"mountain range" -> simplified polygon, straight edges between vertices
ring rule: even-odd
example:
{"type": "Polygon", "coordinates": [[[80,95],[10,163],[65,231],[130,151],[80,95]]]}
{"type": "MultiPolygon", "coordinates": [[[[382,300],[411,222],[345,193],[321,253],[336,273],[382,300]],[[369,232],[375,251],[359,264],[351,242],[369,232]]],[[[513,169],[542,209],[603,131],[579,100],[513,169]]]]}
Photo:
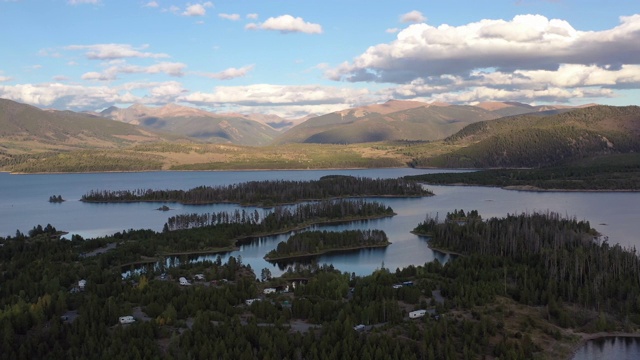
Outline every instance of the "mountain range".
{"type": "Polygon", "coordinates": [[[409,165],[419,167],[539,167],[602,154],[640,152],[640,110],[637,106],[619,107],[592,105],[582,107],[552,106],[534,106],[518,103],[490,102],[473,105],[459,105],[396,100],[339,111],[306,119],[287,120],[273,115],[218,113],[172,104],[161,107],[149,107],[137,104],[125,109],[112,107],[97,113],[79,113],[68,111],[46,110],[0,98],[0,169],[12,171],[71,171],[80,164],[85,169],[100,171],[103,165],[90,166],[99,155],[104,159],[101,164],[118,163],[108,169],[126,171],[135,170],[145,163],[145,169],[190,169],[311,168],[409,165]],[[54,170],[51,164],[60,164],[54,170]]]}
{"type": "Polygon", "coordinates": [[[125,109],[111,107],[102,111],[96,115],[146,128],[189,137],[206,142],[264,146],[272,143],[277,144],[293,143],[346,144],[401,140],[437,140],[453,134],[467,125],[478,121],[495,119],[505,116],[533,113],[544,113],[568,111],[570,107],[560,106],[534,106],[518,103],[482,103],[475,106],[391,100],[383,104],[377,104],[349,109],[304,119],[287,120],[275,115],[224,113],[220,114],[198,109],[172,104],[157,108],[136,104],[125,109]]]}

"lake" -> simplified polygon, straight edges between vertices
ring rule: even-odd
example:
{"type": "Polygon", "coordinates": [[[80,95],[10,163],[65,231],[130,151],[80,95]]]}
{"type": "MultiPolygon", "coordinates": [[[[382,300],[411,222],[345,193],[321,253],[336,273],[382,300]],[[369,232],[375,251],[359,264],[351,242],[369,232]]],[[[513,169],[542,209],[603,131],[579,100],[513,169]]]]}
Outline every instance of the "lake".
{"type": "Polygon", "coordinates": [[[635,360],[640,359],[640,339],[631,337],[607,337],[589,341],[576,352],[572,358],[572,360],[608,360],[612,359],[619,360],[635,360]]]}
{"type": "MultiPolygon", "coordinates": [[[[59,229],[88,238],[109,235],[122,230],[146,228],[160,231],[169,216],[183,213],[231,211],[239,207],[229,204],[195,205],[167,204],[172,210],[165,212],[156,210],[162,203],[93,204],[80,202],[81,196],[91,190],[156,189],[187,189],[203,185],[221,185],[256,180],[309,180],[332,174],[349,175],[377,178],[389,178],[446,171],[445,170],[394,169],[277,171],[183,172],[108,173],[15,175],[0,172],[0,236],[14,235],[17,229],[25,233],[38,224],[45,225],[49,223],[59,229]],[[67,201],[57,204],[48,202],[50,195],[60,195],[67,201]]],[[[347,253],[326,255],[317,259],[319,264],[332,264],[339,270],[365,275],[382,266],[393,270],[410,265],[420,265],[434,260],[447,261],[447,256],[430,250],[425,239],[409,232],[428,215],[444,217],[446,213],[455,209],[476,210],[485,218],[523,212],[552,211],[581,220],[588,220],[594,228],[608,238],[610,244],[618,243],[626,247],[637,246],[640,229],[640,193],[592,192],[535,192],[513,191],[487,187],[463,186],[426,186],[436,194],[432,197],[401,199],[386,198],[374,199],[392,207],[398,215],[390,218],[348,224],[315,227],[328,230],[372,228],[385,231],[392,244],[385,249],[370,249],[347,253]]],[[[239,256],[257,272],[266,267],[276,276],[282,273],[284,266],[267,262],[261,258],[280,241],[285,240],[287,235],[260,238],[249,244],[241,246],[241,250],[223,255],[223,259],[229,256],[239,256]]],[[[216,258],[200,256],[189,259],[195,261],[216,258]]]]}

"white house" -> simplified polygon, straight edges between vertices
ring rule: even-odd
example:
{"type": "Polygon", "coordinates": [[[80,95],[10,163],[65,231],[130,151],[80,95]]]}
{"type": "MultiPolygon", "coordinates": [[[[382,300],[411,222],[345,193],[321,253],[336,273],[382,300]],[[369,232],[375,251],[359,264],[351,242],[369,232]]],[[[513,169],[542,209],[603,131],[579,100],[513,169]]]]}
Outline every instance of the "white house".
{"type": "Polygon", "coordinates": [[[425,316],[425,315],[427,311],[423,309],[421,310],[419,310],[413,311],[409,313],[409,317],[412,319],[419,318],[425,316]]]}
{"type": "Polygon", "coordinates": [[[78,282],[78,286],[80,290],[84,290],[87,282],[87,281],[83,279],[78,282]]]}
{"type": "Polygon", "coordinates": [[[276,289],[274,288],[265,288],[263,291],[264,294],[272,294],[276,292],[276,289]]]}
{"type": "Polygon", "coordinates": [[[135,320],[132,315],[131,317],[130,315],[128,316],[123,316],[119,317],[119,320],[120,324],[129,324],[135,322],[135,320]]]}
{"type": "Polygon", "coordinates": [[[186,286],[191,285],[185,277],[180,277],[179,280],[179,284],[183,286],[186,286]]]}
{"type": "Polygon", "coordinates": [[[245,300],[246,305],[248,306],[252,305],[252,303],[256,301],[260,301],[260,299],[256,298],[254,299],[249,299],[245,300]]]}
{"type": "Polygon", "coordinates": [[[393,287],[393,289],[398,289],[403,287],[403,285],[401,284],[395,284],[391,287],[393,287]]]}
{"type": "Polygon", "coordinates": [[[196,280],[202,281],[206,279],[205,278],[204,274],[197,274],[194,276],[196,280]]]}
{"type": "Polygon", "coordinates": [[[360,324],[355,326],[354,325],[354,330],[361,332],[359,331],[364,331],[366,328],[364,324],[360,324]]]}

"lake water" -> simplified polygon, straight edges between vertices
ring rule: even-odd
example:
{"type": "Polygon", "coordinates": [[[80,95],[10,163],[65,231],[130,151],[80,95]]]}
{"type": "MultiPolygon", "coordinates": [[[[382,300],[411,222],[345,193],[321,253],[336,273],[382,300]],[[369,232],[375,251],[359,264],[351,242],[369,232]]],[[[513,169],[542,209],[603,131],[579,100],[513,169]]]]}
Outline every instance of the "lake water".
{"type": "Polygon", "coordinates": [[[620,337],[608,337],[606,338],[598,339],[589,341],[574,354],[572,360],[636,360],[640,359],[640,338],[620,337]]]}
{"type": "MultiPolygon", "coordinates": [[[[165,212],[155,210],[161,203],[94,204],[79,202],[80,197],[91,190],[148,189],[187,189],[203,185],[220,185],[256,180],[272,180],[276,179],[299,180],[317,179],[325,175],[336,174],[378,178],[390,178],[441,171],[439,170],[392,169],[293,171],[181,172],[12,175],[0,172],[0,236],[14,235],[17,229],[25,233],[38,224],[45,225],[49,223],[58,229],[81,235],[86,238],[108,235],[122,230],[147,228],[160,231],[169,216],[184,213],[201,213],[234,210],[238,206],[227,204],[199,205],[167,204],[173,209],[165,212]],[[50,195],[60,195],[67,201],[57,204],[48,202],[50,195]]],[[[318,264],[329,263],[341,270],[366,275],[383,265],[392,270],[410,265],[421,265],[435,259],[446,262],[447,256],[428,249],[426,239],[409,233],[427,214],[443,218],[448,211],[462,208],[466,210],[477,209],[484,218],[524,212],[552,211],[581,220],[589,220],[592,227],[608,237],[611,244],[616,243],[629,247],[639,245],[640,223],[640,193],[552,192],[534,192],[510,191],[487,187],[428,186],[437,196],[415,199],[374,199],[391,206],[398,215],[390,218],[333,226],[316,227],[328,230],[369,228],[385,230],[392,244],[385,249],[372,249],[340,254],[332,254],[318,258],[318,264]]],[[[286,235],[261,238],[222,257],[239,256],[256,271],[268,267],[276,276],[282,273],[285,266],[266,262],[263,258],[264,254],[286,239],[286,235]]],[[[205,256],[190,260],[204,260],[205,256]]]]}

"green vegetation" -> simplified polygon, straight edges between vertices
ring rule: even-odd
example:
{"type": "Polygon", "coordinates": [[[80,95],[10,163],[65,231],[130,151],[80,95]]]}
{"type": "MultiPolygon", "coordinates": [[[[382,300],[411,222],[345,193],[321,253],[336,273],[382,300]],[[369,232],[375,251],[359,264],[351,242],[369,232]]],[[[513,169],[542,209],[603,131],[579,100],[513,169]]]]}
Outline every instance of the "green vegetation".
{"type": "MultiPolygon", "coordinates": [[[[437,262],[390,271],[383,267],[364,277],[341,273],[329,266],[295,264],[280,278],[257,280],[253,270],[234,257],[195,264],[181,261],[181,266],[153,268],[124,280],[119,266],[129,253],[137,257],[149,255],[148,247],[169,233],[181,241],[191,233],[217,237],[215,225],[160,234],[147,230],[134,230],[99,239],[54,240],[51,235],[59,232],[52,226],[35,226],[28,236],[18,233],[14,237],[0,238],[0,352],[4,357],[20,359],[94,358],[235,359],[273,358],[444,359],[555,359],[569,357],[582,332],[621,331],[631,332],[639,328],[640,262],[633,252],[599,241],[587,222],[565,219],[553,213],[515,215],[483,221],[476,211],[457,210],[447,215],[444,224],[428,218],[415,231],[433,234],[429,244],[464,254],[443,265],[437,262]],[[263,288],[289,288],[293,280],[297,283],[293,291],[263,295],[263,288]],[[409,320],[408,312],[425,308],[435,315],[409,320]],[[134,315],[135,323],[120,325],[119,316],[134,315]],[[177,278],[194,279],[189,286],[179,286],[177,278]],[[353,330],[357,324],[365,325],[364,331],[353,330]],[[87,280],[82,290],[78,287],[80,279],[87,280]]],[[[341,238],[344,234],[309,233],[312,238],[341,238]]]]}
{"type": "Polygon", "coordinates": [[[635,153],[640,152],[640,128],[637,120],[640,115],[640,108],[636,106],[619,107],[605,106],[595,106],[548,116],[525,115],[475,123],[468,126],[444,141],[461,147],[455,151],[435,156],[428,156],[414,159],[412,165],[418,167],[447,167],[470,168],[505,167],[539,167],[553,165],[604,154],[635,153]]]}
{"type": "Polygon", "coordinates": [[[503,187],[517,189],[542,190],[625,190],[636,191],[640,190],[640,154],[624,154],[599,157],[579,161],[563,166],[548,167],[537,169],[501,169],[459,173],[448,173],[408,176],[407,179],[426,182],[432,184],[459,184],[503,187]]]}
{"type": "Polygon", "coordinates": [[[418,183],[401,179],[376,179],[348,176],[325,176],[318,180],[300,181],[274,180],[270,181],[254,181],[224,186],[202,186],[188,190],[121,190],[117,191],[103,190],[93,190],[82,196],[81,201],[90,202],[135,202],[142,201],[165,202],[177,202],[185,204],[236,203],[247,205],[270,206],[304,201],[350,197],[373,197],[378,196],[401,197],[408,197],[429,196],[434,194],[425,189],[418,183]]]}
{"type": "Polygon", "coordinates": [[[356,250],[364,248],[385,247],[390,244],[386,235],[382,230],[349,230],[341,232],[313,231],[297,233],[289,237],[286,242],[280,242],[275,249],[266,254],[265,259],[269,261],[287,260],[299,258],[306,258],[320,255],[331,252],[351,250],[356,250]]]}
{"type": "Polygon", "coordinates": [[[19,173],[77,172],[133,171],[141,171],[160,170],[162,167],[162,161],[160,157],[152,155],[127,152],[123,152],[115,153],[111,151],[101,150],[82,150],[78,151],[40,154],[33,156],[25,156],[8,159],[4,163],[15,163],[9,167],[12,172],[19,173]]]}

